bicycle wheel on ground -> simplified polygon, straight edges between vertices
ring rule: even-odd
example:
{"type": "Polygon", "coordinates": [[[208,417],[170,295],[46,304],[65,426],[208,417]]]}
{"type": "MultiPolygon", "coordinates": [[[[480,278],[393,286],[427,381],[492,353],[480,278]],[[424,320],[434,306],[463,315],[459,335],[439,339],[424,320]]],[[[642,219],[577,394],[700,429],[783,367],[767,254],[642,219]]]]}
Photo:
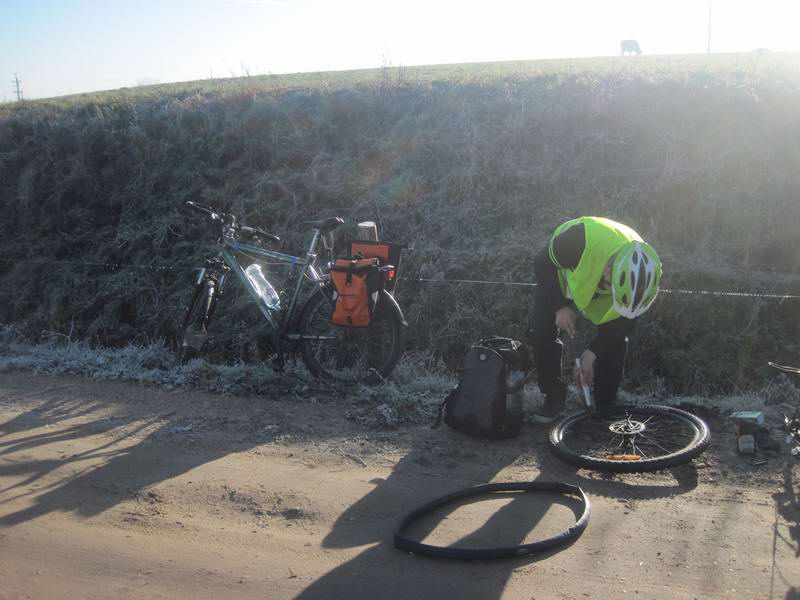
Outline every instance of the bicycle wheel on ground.
{"type": "Polygon", "coordinates": [[[297,328],[301,337],[300,348],[303,361],[314,376],[343,382],[370,381],[377,382],[389,375],[399,360],[402,348],[402,330],[401,315],[391,299],[382,297],[377,304],[369,326],[354,328],[342,327],[332,324],[332,306],[323,292],[312,295],[304,308],[297,328]]]}
{"type": "Polygon", "coordinates": [[[198,356],[201,352],[208,338],[207,326],[208,316],[214,300],[215,288],[211,282],[206,282],[197,289],[184,318],[177,351],[177,364],[181,365],[198,356]]]}
{"type": "Polygon", "coordinates": [[[591,469],[619,472],[640,472],[657,470],[687,462],[704,451],[709,444],[710,436],[707,424],[695,415],[676,408],[652,405],[623,405],[608,415],[592,416],[584,412],[575,413],[567,416],[553,426],[548,434],[548,444],[557,456],[572,464],[591,469]]]}

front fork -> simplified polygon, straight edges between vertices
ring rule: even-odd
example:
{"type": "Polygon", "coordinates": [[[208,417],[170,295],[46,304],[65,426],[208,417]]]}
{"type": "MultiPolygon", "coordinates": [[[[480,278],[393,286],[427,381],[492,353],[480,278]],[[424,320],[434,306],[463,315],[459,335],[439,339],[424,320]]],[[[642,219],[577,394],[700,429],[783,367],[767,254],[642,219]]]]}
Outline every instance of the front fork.
{"type": "MultiPolygon", "coordinates": [[[[207,329],[211,318],[215,310],[218,300],[223,294],[223,289],[226,278],[230,269],[221,259],[215,258],[208,258],[206,262],[205,266],[201,269],[196,282],[196,287],[195,296],[192,304],[198,301],[204,302],[203,311],[203,319],[202,324],[204,329],[207,329]],[[199,298],[208,285],[211,289],[205,298],[199,298]]],[[[191,307],[187,314],[186,319],[190,319],[191,307]]],[[[185,322],[184,327],[190,324],[185,322]]]]}

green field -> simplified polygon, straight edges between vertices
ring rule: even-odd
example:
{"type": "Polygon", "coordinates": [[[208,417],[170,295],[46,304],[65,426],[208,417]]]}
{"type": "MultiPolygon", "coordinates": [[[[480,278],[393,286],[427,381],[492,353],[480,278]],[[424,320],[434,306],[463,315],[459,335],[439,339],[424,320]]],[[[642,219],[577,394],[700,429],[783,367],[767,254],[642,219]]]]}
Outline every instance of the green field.
{"type": "MultiPolygon", "coordinates": [[[[665,288],[800,294],[800,57],[796,54],[625,57],[391,68],[356,71],[263,76],[151,86],[1,106],[0,115],[0,321],[19,324],[31,332],[56,331],[107,345],[172,337],[192,282],[191,267],[201,263],[203,229],[180,208],[190,198],[244,215],[247,222],[280,234],[288,251],[299,251],[305,232],[302,221],[329,216],[378,221],[383,237],[415,246],[404,261],[400,297],[410,323],[409,348],[455,362],[465,344],[486,333],[522,335],[532,294],[529,288],[424,282],[420,278],[533,282],[532,258],[556,224],[580,214],[600,214],[630,224],[657,248],[665,262],[665,288]]],[[[664,293],[631,340],[629,381],[648,389],[711,394],[762,387],[766,361],[798,362],[800,300],[664,293]]],[[[233,292],[217,313],[230,330],[219,330],[211,352],[220,360],[259,360],[266,349],[246,329],[258,323],[258,312],[233,292]]]]}

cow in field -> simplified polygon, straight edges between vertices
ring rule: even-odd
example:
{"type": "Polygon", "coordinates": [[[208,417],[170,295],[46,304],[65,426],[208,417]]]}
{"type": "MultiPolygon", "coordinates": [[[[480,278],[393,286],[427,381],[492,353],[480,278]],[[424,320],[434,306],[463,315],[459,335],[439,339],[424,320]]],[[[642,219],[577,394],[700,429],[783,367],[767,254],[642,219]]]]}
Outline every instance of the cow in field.
{"type": "Polygon", "coordinates": [[[627,40],[623,40],[620,42],[621,50],[621,55],[632,54],[641,55],[641,50],[638,41],[634,39],[627,40]]]}

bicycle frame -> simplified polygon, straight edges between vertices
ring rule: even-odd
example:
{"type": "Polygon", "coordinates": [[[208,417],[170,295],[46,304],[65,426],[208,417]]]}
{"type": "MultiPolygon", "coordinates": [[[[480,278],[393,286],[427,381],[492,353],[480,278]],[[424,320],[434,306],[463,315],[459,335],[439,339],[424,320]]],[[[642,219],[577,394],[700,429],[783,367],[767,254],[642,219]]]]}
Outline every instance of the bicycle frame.
{"type": "MultiPolygon", "coordinates": [[[[304,286],[306,277],[321,286],[324,280],[318,269],[314,266],[317,256],[315,251],[320,238],[320,230],[314,230],[314,235],[304,258],[299,257],[241,242],[237,239],[225,239],[220,243],[219,255],[247,290],[269,324],[272,332],[283,336],[287,335],[289,329],[294,322],[301,291],[304,286]],[[244,268],[235,255],[240,252],[244,252],[256,258],[273,259],[292,265],[292,269],[302,267],[289,306],[286,319],[281,324],[274,315],[279,311],[266,305],[246,274],[244,268]]],[[[202,281],[205,274],[204,268],[199,275],[198,282],[202,281]]],[[[224,276],[219,285],[221,290],[224,280],[224,276]]]]}

